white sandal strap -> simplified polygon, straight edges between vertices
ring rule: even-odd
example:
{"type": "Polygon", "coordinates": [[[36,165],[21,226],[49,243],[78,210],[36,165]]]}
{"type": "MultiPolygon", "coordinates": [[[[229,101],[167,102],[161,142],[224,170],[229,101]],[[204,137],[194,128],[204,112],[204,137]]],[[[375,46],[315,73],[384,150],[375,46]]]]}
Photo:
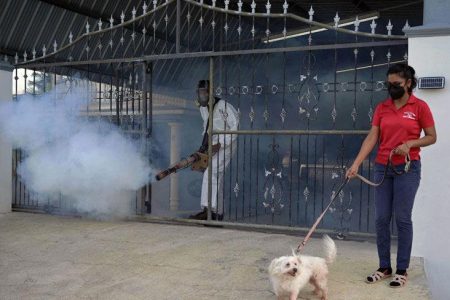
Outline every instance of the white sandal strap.
{"type": "Polygon", "coordinates": [[[403,275],[396,274],[393,279],[392,281],[395,282],[397,282],[401,284],[402,285],[404,285],[405,284],[407,280],[407,276],[403,275]]]}
{"type": "Polygon", "coordinates": [[[370,277],[372,278],[373,282],[378,281],[387,277],[391,275],[388,275],[379,271],[377,271],[373,273],[370,277]]]}

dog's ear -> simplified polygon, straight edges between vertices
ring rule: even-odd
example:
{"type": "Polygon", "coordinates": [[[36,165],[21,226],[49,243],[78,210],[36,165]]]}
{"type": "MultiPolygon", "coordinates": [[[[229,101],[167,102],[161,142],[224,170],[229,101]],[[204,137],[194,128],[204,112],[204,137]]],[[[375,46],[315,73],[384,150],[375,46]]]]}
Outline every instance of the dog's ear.
{"type": "Polygon", "coordinates": [[[280,257],[273,260],[272,261],[269,267],[269,273],[276,275],[281,274],[282,274],[282,269],[283,257],[280,257]]]}

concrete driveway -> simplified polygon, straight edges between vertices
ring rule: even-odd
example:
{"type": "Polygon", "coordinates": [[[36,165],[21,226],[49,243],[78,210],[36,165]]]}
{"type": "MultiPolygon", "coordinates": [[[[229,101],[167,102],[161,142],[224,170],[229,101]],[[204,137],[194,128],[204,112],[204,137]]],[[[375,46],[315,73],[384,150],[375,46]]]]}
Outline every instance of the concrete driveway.
{"type": "MultiPolygon", "coordinates": [[[[260,299],[274,299],[266,270],[271,259],[290,253],[290,249],[298,244],[301,238],[280,234],[272,234],[195,226],[186,226],[131,222],[104,222],[75,218],[17,212],[0,215],[0,299],[237,299],[241,300],[260,299]]],[[[413,258],[410,270],[410,279],[406,287],[401,289],[390,289],[386,281],[371,286],[363,282],[365,276],[377,268],[376,246],[370,242],[336,241],[338,253],[337,261],[332,265],[329,283],[330,299],[406,299],[430,299],[421,259],[413,258]]],[[[304,253],[321,253],[320,240],[312,239],[304,253]]],[[[300,294],[300,299],[315,299],[309,287],[300,294]]]]}

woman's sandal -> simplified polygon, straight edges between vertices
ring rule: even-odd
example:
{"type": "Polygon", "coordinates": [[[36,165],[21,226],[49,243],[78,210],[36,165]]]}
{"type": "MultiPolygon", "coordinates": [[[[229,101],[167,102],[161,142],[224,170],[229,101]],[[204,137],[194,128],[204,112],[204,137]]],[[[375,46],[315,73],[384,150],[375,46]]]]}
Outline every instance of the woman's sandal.
{"type": "Polygon", "coordinates": [[[387,274],[386,271],[384,273],[379,271],[375,271],[374,273],[366,278],[366,283],[371,284],[375,283],[390,277],[392,276],[392,273],[387,274]],[[373,279],[370,282],[369,278],[373,279]]]}
{"type": "Polygon", "coordinates": [[[407,273],[404,274],[406,275],[403,275],[395,274],[394,278],[392,280],[389,284],[390,287],[394,288],[398,288],[402,287],[406,284],[407,280],[407,273]]]}

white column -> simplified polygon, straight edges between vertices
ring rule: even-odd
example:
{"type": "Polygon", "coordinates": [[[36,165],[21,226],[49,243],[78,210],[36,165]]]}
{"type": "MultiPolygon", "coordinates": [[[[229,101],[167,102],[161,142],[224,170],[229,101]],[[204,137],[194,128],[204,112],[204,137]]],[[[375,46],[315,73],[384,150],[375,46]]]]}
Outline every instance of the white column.
{"type": "MultiPolygon", "coordinates": [[[[0,213],[6,213],[11,211],[12,199],[12,146],[4,137],[0,132],[0,213]]],[[[12,101],[12,72],[13,68],[7,61],[0,61],[0,102],[12,101]]]]}
{"type": "MultiPolygon", "coordinates": [[[[170,142],[171,140],[170,149],[170,165],[174,164],[180,160],[180,132],[181,124],[176,122],[171,122],[167,124],[170,126],[170,142]]],[[[179,173],[174,174],[170,175],[170,193],[169,200],[170,210],[174,211],[178,210],[179,204],[179,173]]]]}
{"type": "Polygon", "coordinates": [[[449,17],[450,1],[444,0],[424,0],[424,25],[406,30],[409,40],[408,51],[410,65],[415,68],[418,77],[437,76],[445,76],[446,88],[434,90],[417,89],[415,93],[417,97],[426,101],[434,116],[437,133],[437,143],[422,149],[421,157],[422,163],[422,180],[415,201],[413,212],[414,236],[412,255],[424,257],[426,274],[433,299],[448,299],[450,292],[450,286],[445,282],[450,270],[450,198],[450,158],[448,154],[450,147],[450,141],[449,137],[450,127],[449,117],[450,113],[450,25],[449,17]]]}

